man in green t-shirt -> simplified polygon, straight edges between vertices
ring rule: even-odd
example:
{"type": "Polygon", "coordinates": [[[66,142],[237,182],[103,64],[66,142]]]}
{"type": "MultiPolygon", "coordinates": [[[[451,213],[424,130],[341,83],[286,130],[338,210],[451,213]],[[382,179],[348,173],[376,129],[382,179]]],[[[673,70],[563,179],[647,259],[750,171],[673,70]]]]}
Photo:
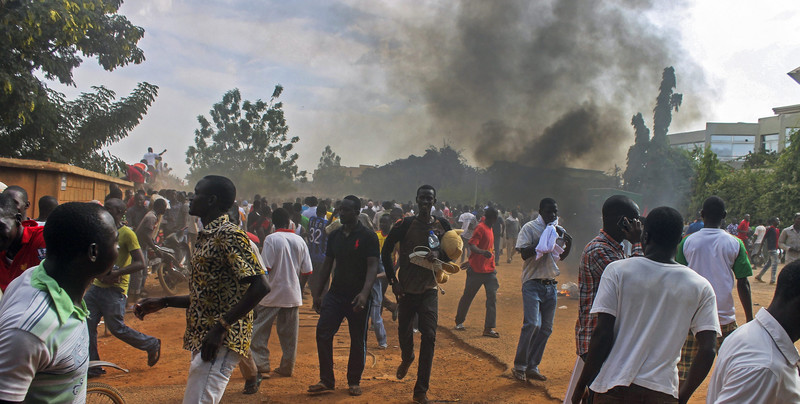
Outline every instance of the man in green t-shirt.
{"type": "MultiPolygon", "coordinates": [[[[128,327],[124,322],[124,316],[131,273],[145,269],[144,257],[135,233],[130,227],[122,225],[122,219],[126,210],[126,205],[121,199],[111,198],[104,203],[106,208],[113,218],[118,229],[118,235],[119,254],[114,267],[108,274],[95,279],[84,298],[90,313],[87,323],[89,331],[90,342],[89,347],[90,360],[100,360],[97,345],[97,327],[101,318],[104,318],[107,330],[124,342],[136,348],[147,352],[148,358],[148,366],[154,366],[159,361],[161,344],[159,339],[141,333],[128,327]]],[[[89,377],[96,377],[106,372],[100,368],[94,368],[89,371],[89,377]]]]}

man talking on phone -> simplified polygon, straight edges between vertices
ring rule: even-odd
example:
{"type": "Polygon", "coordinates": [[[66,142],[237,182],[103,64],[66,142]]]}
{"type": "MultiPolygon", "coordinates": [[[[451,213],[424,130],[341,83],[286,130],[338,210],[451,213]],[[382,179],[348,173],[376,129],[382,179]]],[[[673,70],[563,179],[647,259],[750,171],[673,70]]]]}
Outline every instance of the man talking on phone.
{"type": "Polygon", "coordinates": [[[642,256],[641,239],[642,227],[639,217],[639,209],[635,202],[625,195],[615,195],[608,198],[604,203],[602,209],[602,215],[603,227],[595,238],[587,244],[582,253],[579,268],[579,316],[575,326],[577,350],[578,357],[575,366],[565,398],[565,403],[570,401],[577,381],[583,369],[584,362],[589,348],[589,341],[597,322],[597,314],[590,314],[591,307],[597,294],[601,277],[607,265],[612,262],[628,258],[622,241],[628,240],[633,246],[631,256],[642,256]]]}

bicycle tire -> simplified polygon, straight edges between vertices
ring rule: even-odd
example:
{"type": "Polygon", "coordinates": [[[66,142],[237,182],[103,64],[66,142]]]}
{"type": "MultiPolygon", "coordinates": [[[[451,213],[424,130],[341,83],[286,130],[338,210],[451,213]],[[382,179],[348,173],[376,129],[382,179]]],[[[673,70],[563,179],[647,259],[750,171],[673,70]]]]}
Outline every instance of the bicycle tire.
{"type": "Polygon", "coordinates": [[[99,404],[104,403],[121,404],[125,404],[126,402],[120,392],[115,388],[107,384],[99,382],[90,382],[87,384],[86,401],[87,404],[99,404]]]}
{"type": "Polygon", "coordinates": [[[154,268],[158,278],[160,284],[162,288],[168,295],[173,296],[177,293],[180,282],[175,282],[167,278],[169,276],[164,269],[166,266],[164,262],[161,262],[154,268]]]}

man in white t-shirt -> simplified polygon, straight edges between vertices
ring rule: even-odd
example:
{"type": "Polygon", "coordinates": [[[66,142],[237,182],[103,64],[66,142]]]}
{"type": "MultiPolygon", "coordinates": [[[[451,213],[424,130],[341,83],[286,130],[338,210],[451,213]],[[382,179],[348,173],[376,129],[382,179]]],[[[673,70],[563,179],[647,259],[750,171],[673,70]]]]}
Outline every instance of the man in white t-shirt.
{"type": "Polygon", "coordinates": [[[610,263],[604,271],[591,312],[598,315],[597,325],[592,335],[585,365],[572,398],[572,403],[580,403],[587,395],[593,395],[594,403],[655,402],[686,402],[707,375],[715,356],[715,338],[720,332],[714,291],[708,280],[673,260],[682,233],[683,219],[676,210],[668,207],[660,207],[652,210],[646,219],[642,238],[644,257],[634,257],[610,263]],[[696,335],[699,347],[687,381],[679,386],[677,364],[681,347],[689,330],[696,335]]]}
{"type": "Polygon", "coordinates": [[[762,222],[760,221],[757,227],[755,228],[754,233],[755,240],[752,248],[751,255],[756,254],[761,254],[761,249],[763,242],[764,237],[766,233],[766,228],[762,222]]]}
{"type": "MultiPolygon", "coordinates": [[[[684,238],[678,247],[676,262],[686,265],[709,281],[714,289],[717,301],[717,308],[722,335],[717,342],[717,347],[737,328],[733,296],[734,279],[736,279],[737,292],[744,310],[746,321],[753,319],[750,286],[747,278],[752,275],[752,268],[743,241],[721,229],[720,224],[727,214],[724,201],[720,197],[712,196],[704,201],[701,213],[704,223],[704,228],[684,238]]],[[[687,377],[696,346],[693,336],[689,333],[681,353],[681,359],[678,365],[680,382],[683,382],[687,377]]]]}
{"type": "Polygon", "coordinates": [[[470,256],[470,251],[467,247],[468,243],[472,236],[474,230],[477,226],[477,219],[475,215],[468,211],[466,211],[459,216],[458,221],[459,222],[463,231],[461,236],[464,240],[464,248],[462,252],[461,259],[461,264],[470,256]]]}
{"type": "Polygon", "coordinates": [[[286,377],[291,376],[295,364],[299,326],[299,308],[302,304],[302,295],[300,285],[300,277],[309,277],[313,271],[308,248],[304,239],[293,232],[289,228],[290,219],[289,212],[281,207],[272,212],[272,222],[277,230],[265,238],[261,254],[268,273],[267,277],[271,292],[263,298],[255,310],[256,314],[253,327],[253,337],[251,349],[257,367],[260,373],[270,373],[270,354],[268,345],[273,323],[275,323],[282,351],[281,366],[273,370],[276,374],[286,377]]]}

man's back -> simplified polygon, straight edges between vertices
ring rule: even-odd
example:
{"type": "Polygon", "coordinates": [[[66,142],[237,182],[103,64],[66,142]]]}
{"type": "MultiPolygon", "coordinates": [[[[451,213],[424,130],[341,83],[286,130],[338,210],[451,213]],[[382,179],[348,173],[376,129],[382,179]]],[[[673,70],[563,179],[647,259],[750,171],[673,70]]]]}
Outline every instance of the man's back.
{"type": "Polygon", "coordinates": [[[684,265],[660,263],[643,257],[634,257],[608,264],[603,275],[591,313],[608,313],[616,318],[614,326],[614,346],[591,387],[594,392],[603,393],[616,386],[627,386],[634,384],[678,397],[678,378],[677,365],[683,343],[690,329],[693,333],[708,330],[719,331],[714,292],[709,282],[684,265]],[[675,287],[663,287],[671,284],[675,287]]]}
{"type": "Polygon", "coordinates": [[[679,246],[676,261],[687,266],[708,280],[711,284],[717,297],[718,312],[720,317],[720,324],[725,325],[735,321],[734,302],[732,292],[734,285],[734,277],[738,279],[752,275],[752,269],[744,245],[741,240],[727,233],[723,230],[714,228],[704,228],[699,231],[685,238],[679,246]]]}
{"type": "Polygon", "coordinates": [[[762,308],[752,321],[742,326],[729,336],[721,347],[715,369],[709,383],[707,403],[800,403],[800,378],[797,367],[800,357],[789,336],[784,329],[767,310],[762,308]]]}
{"type": "Polygon", "coordinates": [[[312,273],[312,266],[308,248],[302,237],[284,229],[280,229],[265,238],[261,254],[265,265],[268,270],[268,282],[272,291],[264,297],[260,303],[264,306],[275,307],[297,307],[303,304],[299,280],[299,275],[312,273]]]}

